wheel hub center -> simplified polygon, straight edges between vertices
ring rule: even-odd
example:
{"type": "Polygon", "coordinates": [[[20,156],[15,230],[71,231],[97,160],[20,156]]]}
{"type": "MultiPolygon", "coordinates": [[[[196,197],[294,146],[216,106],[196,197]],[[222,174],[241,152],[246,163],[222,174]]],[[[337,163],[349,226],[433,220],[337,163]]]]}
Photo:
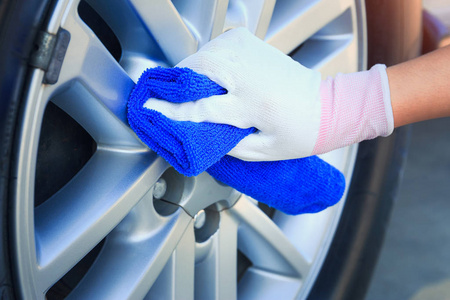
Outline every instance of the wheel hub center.
{"type": "Polygon", "coordinates": [[[178,173],[173,168],[169,168],[153,186],[153,197],[157,200],[171,203],[182,207],[191,217],[196,218],[196,228],[201,228],[205,223],[205,209],[214,205],[216,210],[221,210],[231,207],[238,200],[240,193],[230,187],[219,182],[205,172],[195,177],[186,177],[178,173]]]}

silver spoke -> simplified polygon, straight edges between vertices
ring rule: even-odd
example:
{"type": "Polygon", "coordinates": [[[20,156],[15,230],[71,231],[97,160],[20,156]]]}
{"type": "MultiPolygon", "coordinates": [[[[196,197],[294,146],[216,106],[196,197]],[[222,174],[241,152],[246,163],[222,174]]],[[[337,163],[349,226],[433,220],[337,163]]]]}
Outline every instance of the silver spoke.
{"type": "Polygon", "coordinates": [[[354,34],[351,24],[347,21],[351,19],[351,10],[348,10],[323,28],[302,45],[298,50],[291,54],[292,58],[307,67],[319,70],[324,78],[328,76],[334,76],[337,70],[343,73],[357,72],[359,66],[357,61],[353,61],[348,58],[358,56],[358,42],[354,34]]]}
{"type": "Polygon", "coordinates": [[[287,54],[292,51],[316,32],[341,14],[352,5],[353,0],[320,0],[313,3],[302,1],[278,1],[275,7],[272,20],[266,38],[267,42],[287,54]]]}
{"type": "Polygon", "coordinates": [[[138,15],[129,1],[114,1],[92,0],[88,0],[88,2],[101,16],[113,31],[119,40],[125,56],[127,52],[135,52],[145,56],[146,52],[153,54],[152,48],[157,45],[153,43],[154,41],[150,33],[142,27],[142,23],[138,15]],[[121,17],[117,17],[120,13],[121,17]]]}
{"type": "Polygon", "coordinates": [[[79,18],[72,10],[64,21],[64,28],[71,33],[71,38],[64,62],[61,70],[61,74],[57,84],[53,86],[46,86],[45,92],[49,98],[85,128],[98,144],[113,145],[119,145],[123,147],[143,147],[127,125],[126,108],[128,97],[134,85],[133,81],[129,77],[94,34],[79,18]]]}
{"type": "Polygon", "coordinates": [[[237,224],[228,211],[224,211],[220,213],[220,229],[208,240],[199,244],[197,250],[200,254],[196,266],[195,299],[236,299],[237,293],[236,285],[237,279],[237,272],[236,268],[237,264],[237,224]]]}
{"type": "Polygon", "coordinates": [[[194,279],[195,249],[195,238],[193,228],[193,226],[189,226],[186,230],[182,238],[179,242],[174,252],[156,281],[153,285],[150,291],[146,296],[145,299],[170,299],[174,300],[178,299],[189,300],[194,300],[194,279]]]}
{"type": "Polygon", "coordinates": [[[282,291],[282,299],[304,299],[296,297],[301,284],[300,279],[281,275],[270,272],[253,267],[250,267],[246,272],[239,284],[239,299],[280,299],[280,291],[282,291]]]}
{"type": "Polygon", "coordinates": [[[254,267],[263,270],[293,278],[301,278],[305,277],[309,270],[309,265],[307,261],[298,251],[274,222],[268,217],[245,196],[242,197],[230,210],[234,216],[240,223],[239,227],[238,240],[239,249],[252,261],[254,267]]]}
{"type": "Polygon", "coordinates": [[[348,57],[351,57],[357,55],[357,51],[356,40],[350,41],[340,41],[340,43],[336,45],[334,49],[317,67],[322,74],[323,77],[327,76],[331,76],[335,74],[337,69],[343,73],[347,73],[356,72],[358,69],[358,63],[356,62],[348,63],[348,57]]]}
{"type": "Polygon", "coordinates": [[[357,50],[356,43],[350,35],[349,38],[344,38],[340,40],[329,41],[315,40],[308,41],[301,49],[292,55],[292,58],[309,68],[317,69],[321,72],[323,77],[329,76],[333,76],[337,67],[344,73],[352,72],[354,70],[358,67],[356,63],[350,64],[346,63],[346,58],[351,55],[355,55],[357,50]],[[319,57],[317,49],[321,45],[323,46],[319,57]]]}
{"type": "Polygon", "coordinates": [[[173,3],[182,17],[186,20],[195,28],[199,38],[199,46],[201,46],[210,40],[218,36],[223,32],[229,0],[194,0],[190,1],[176,0],[172,0],[173,3]]]}
{"type": "Polygon", "coordinates": [[[192,218],[181,209],[179,209],[169,217],[158,216],[153,209],[152,197],[145,197],[114,231],[110,233],[95,263],[74,291],[70,294],[69,299],[143,299],[161,273],[177,245],[182,239],[187,228],[192,227],[192,218]]]}
{"type": "Polygon", "coordinates": [[[47,201],[35,209],[36,248],[40,273],[41,287],[45,290],[61,277],[108,234],[126,215],[130,210],[143,196],[164,171],[167,166],[166,162],[149,152],[139,154],[133,153],[121,153],[105,151],[97,151],[84,168],[63,188],[47,201]]]}
{"type": "MultiPolygon", "coordinates": [[[[210,39],[213,39],[222,33],[224,28],[225,21],[228,4],[229,4],[229,0],[215,0],[216,4],[214,16],[214,19],[211,32],[210,39]]],[[[204,2],[208,2],[207,0],[204,2]]]]}
{"type": "Polygon", "coordinates": [[[196,38],[191,32],[183,20],[170,0],[155,0],[151,1],[139,0],[129,0],[149,32],[154,36],[169,62],[174,65],[186,57],[196,52],[198,47],[198,43],[196,38]]]}
{"type": "Polygon", "coordinates": [[[266,35],[267,31],[272,18],[272,15],[276,0],[264,0],[262,1],[255,1],[249,2],[255,6],[253,7],[248,7],[247,11],[254,12],[249,15],[249,29],[257,36],[263,40],[266,35]]]}

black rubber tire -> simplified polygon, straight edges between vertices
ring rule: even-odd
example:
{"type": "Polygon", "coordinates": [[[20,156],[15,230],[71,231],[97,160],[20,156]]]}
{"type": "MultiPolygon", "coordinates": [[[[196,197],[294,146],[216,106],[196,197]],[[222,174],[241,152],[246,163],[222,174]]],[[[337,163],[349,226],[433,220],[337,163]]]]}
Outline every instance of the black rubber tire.
{"type": "Polygon", "coordinates": [[[8,186],[12,179],[10,174],[11,154],[16,126],[16,121],[28,68],[28,58],[32,49],[34,39],[49,6],[47,0],[1,0],[0,5],[0,122],[0,245],[0,293],[1,299],[14,299],[14,294],[11,275],[8,236],[8,210],[8,186]]]}
{"type": "MultiPolygon", "coordinates": [[[[328,255],[308,299],[363,299],[369,286],[388,225],[392,208],[394,204],[406,157],[406,153],[409,142],[410,128],[406,126],[395,130],[393,134],[387,138],[380,138],[360,143],[352,181],[344,210],[328,255]]],[[[366,0],[368,44],[368,67],[378,63],[383,63],[389,66],[419,56],[421,49],[421,23],[422,5],[421,0],[366,0]]]]}
{"type": "MultiPolygon", "coordinates": [[[[367,288],[384,235],[402,168],[406,149],[408,129],[403,127],[388,138],[372,140],[360,144],[357,160],[346,207],[328,256],[310,296],[311,299],[362,299],[367,288]]],[[[27,77],[28,59],[37,30],[41,26],[43,18],[50,5],[50,1],[42,0],[2,0],[0,4],[0,186],[0,291],[1,299],[14,299],[13,281],[9,258],[8,231],[8,204],[9,196],[8,187],[14,179],[11,175],[11,151],[13,144],[17,117],[27,77]]],[[[418,54],[419,49],[406,48],[408,44],[405,37],[419,38],[420,34],[409,29],[405,20],[409,15],[403,10],[407,5],[417,10],[416,0],[367,0],[369,35],[369,49],[381,49],[374,52],[369,51],[369,63],[380,62],[391,64],[408,59],[418,54]],[[395,34],[389,34],[389,24],[386,20],[402,20],[402,29],[394,30],[395,34]],[[379,47],[386,44],[390,47],[379,47]]]]}

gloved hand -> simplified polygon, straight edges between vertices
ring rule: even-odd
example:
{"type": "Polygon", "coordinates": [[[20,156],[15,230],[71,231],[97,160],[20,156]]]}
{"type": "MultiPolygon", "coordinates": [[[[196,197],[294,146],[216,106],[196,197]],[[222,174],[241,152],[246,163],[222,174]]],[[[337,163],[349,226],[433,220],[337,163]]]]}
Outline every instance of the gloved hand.
{"type": "Polygon", "coordinates": [[[262,41],[243,28],[238,28],[229,31],[208,43],[195,54],[181,61],[176,67],[187,67],[210,78],[228,91],[226,95],[214,96],[187,103],[177,104],[157,99],[149,99],[144,106],[158,111],[171,119],[179,121],[207,122],[227,124],[242,128],[256,127],[258,131],[246,137],[228,154],[243,160],[252,161],[267,161],[293,159],[322,153],[367,139],[389,135],[393,130],[393,120],[388,81],[384,66],[380,65],[376,66],[369,71],[344,75],[340,74],[334,79],[330,78],[321,82],[321,73],[306,68],[283,53],[262,41]]]}

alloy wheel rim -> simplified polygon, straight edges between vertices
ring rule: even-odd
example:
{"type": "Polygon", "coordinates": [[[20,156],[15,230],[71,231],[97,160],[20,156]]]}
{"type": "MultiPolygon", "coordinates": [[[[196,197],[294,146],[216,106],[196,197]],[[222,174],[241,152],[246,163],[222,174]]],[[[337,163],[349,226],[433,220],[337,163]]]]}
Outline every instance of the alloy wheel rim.
{"type": "MultiPolygon", "coordinates": [[[[159,65],[172,66],[223,31],[238,26],[245,26],[258,36],[308,67],[318,69],[325,75],[361,70],[365,63],[363,2],[350,0],[282,1],[254,1],[245,3],[237,0],[156,1],[148,2],[136,0],[111,2],[93,0],[88,2],[107,23],[121,44],[122,57],[117,61],[79,14],[79,1],[58,1],[47,27],[48,32],[56,34],[60,27],[68,31],[71,37],[58,82],[53,85],[42,84],[43,71],[34,69],[29,84],[16,151],[17,157],[13,212],[14,268],[20,295],[24,298],[44,299],[46,292],[96,246],[102,243],[101,250],[86,275],[70,294],[68,298],[150,298],[163,296],[169,298],[260,299],[278,297],[293,298],[307,295],[320,269],[332,240],[344,205],[344,200],[320,213],[312,215],[289,216],[277,211],[269,218],[257,205],[256,201],[216,182],[207,173],[194,178],[185,178],[173,171],[167,163],[142,144],[128,127],[126,119],[126,100],[137,78],[145,68],[159,65]],[[59,107],[86,130],[96,143],[95,153],[79,172],[60,190],[39,206],[35,207],[35,179],[40,133],[46,108],[50,101],[59,107]],[[165,178],[167,191],[176,191],[164,202],[155,201],[154,190],[159,178],[165,178]],[[237,248],[251,263],[239,279],[237,268],[237,248]],[[205,218],[201,227],[196,218],[205,218]]],[[[358,147],[352,146],[331,152],[321,157],[342,171],[349,184],[358,147]]]]}

